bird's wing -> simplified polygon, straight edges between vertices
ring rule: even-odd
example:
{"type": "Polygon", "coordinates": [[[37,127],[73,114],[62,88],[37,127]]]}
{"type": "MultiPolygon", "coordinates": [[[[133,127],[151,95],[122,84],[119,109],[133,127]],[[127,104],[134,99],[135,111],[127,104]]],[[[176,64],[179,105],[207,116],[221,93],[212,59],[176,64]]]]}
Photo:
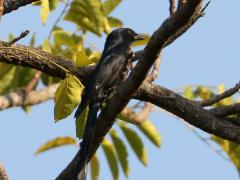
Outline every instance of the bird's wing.
{"type": "Polygon", "coordinates": [[[87,106],[96,96],[101,89],[107,85],[107,84],[111,79],[115,71],[116,72],[117,71],[116,62],[117,60],[118,62],[119,58],[115,53],[111,53],[107,55],[102,57],[94,72],[92,76],[89,80],[86,86],[85,85],[85,90],[80,103],[77,109],[75,114],[75,118],[77,118],[87,106]]]}

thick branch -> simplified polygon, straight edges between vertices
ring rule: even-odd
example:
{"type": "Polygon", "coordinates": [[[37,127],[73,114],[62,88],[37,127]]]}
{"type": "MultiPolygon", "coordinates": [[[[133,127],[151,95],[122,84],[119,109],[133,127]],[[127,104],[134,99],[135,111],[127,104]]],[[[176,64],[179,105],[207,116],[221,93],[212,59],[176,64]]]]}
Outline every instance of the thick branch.
{"type": "Polygon", "coordinates": [[[216,115],[217,111],[213,113],[209,113],[209,110],[204,110],[199,103],[187,99],[165,88],[158,85],[147,84],[143,84],[135,94],[135,98],[139,100],[150,102],[170,112],[183,119],[187,122],[202,130],[207,132],[240,144],[240,127],[235,125],[227,120],[218,118],[216,115]],[[172,99],[167,100],[167,97],[172,99]]]}
{"type": "Polygon", "coordinates": [[[24,91],[12,92],[6,95],[2,96],[0,96],[0,110],[1,110],[17,106],[28,105],[33,105],[41,103],[53,98],[56,90],[58,86],[58,84],[55,84],[41,90],[31,91],[30,91],[26,97],[24,91]]]}
{"type": "MultiPolygon", "coordinates": [[[[94,129],[94,139],[89,140],[93,143],[89,153],[89,160],[97,149],[105,136],[112,126],[116,117],[127,104],[131,98],[131,94],[135,92],[144,80],[149,70],[158,56],[165,43],[169,38],[188,23],[191,18],[196,12],[200,6],[201,0],[190,0],[183,5],[178,10],[175,14],[166,20],[164,22],[157,31],[155,31],[144,50],[143,54],[134,69],[130,74],[121,87],[119,87],[102,112],[99,117],[96,126],[97,128],[94,129]]],[[[84,151],[84,147],[80,149],[80,150],[75,157],[70,163],[66,169],[59,175],[57,179],[77,179],[79,171],[83,168],[81,162],[81,155],[84,151]]]]}
{"type": "Polygon", "coordinates": [[[14,10],[16,10],[21,7],[32,3],[33,2],[40,1],[38,0],[4,0],[4,8],[3,15],[9,13],[14,10]]]}
{"type": "Polygon", "coordinates": [[[210,113],[217,117],[225,117],[230,115],[239,114],[240,112],[240,103],[237,103],[235,104],[224,106],[219,107],[215,108],[209,110],[210,113]]]}
{"type": "Polygon", "coordinates": [[[90,66],[83,68],[78,68],[76,67],[74,62],[66,59],[62,57],[54,55],[50,53],[45,52],[39,49],[29,47],[21,45],[14,45],[10,47],[6,47],[4,42],[0,42],[0,62],[4,62],[5,63],[26,66],[36,69],[54,77],[63,78],[65,78],[66,74],[63,70],[63,69],[58,66],[55,65],[58,64],[76,76],[84,82],[87,78],[93,71],[95,67],[94,66],[90,66]]]}

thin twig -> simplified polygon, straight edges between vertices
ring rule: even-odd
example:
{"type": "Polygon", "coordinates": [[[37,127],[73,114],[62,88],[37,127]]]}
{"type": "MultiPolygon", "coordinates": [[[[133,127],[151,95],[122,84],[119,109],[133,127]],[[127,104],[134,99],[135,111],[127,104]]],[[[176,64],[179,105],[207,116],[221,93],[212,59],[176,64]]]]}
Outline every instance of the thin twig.
{"type": "Polygon", "coordinates": [[[128,119],[131,119],[131,122],[135,124],[139,124],[143,122],[147,119],[149,115],[152,111],[152,109],[153,105],[151,103],[145,102],[144,105],[143,109],[138,113],[137,113],[130,108],[124,108],[122,112],[121,113],[126,116],[130,118],[128,119]]]}
{"type": "Polygon", "coordinates": [[[169,7],[170,15],[173,16],[175,11],[175,1],[173,0],[169,0],[170,7],[169,5],[169,7]]]}
{"type": "Polygon", "coordinates": [[[9,42],[8,41],[7,46],[10,46],[14,44],[21,39],[25,37],[29,34],[29,30],[25,30],[27,31],[22,32],[20,35],[9,42]]]}
{"type": "Polygon", "coordinates": [[[50,39],[53,31],[56,27],[57,25],[60,21],[62,17],[65,13],[67,9],[68,5],[69,7],[70,1],[71,0],[67,0],[67,1],[63,9],[56,20],[51,29],[48,36],[48,39],[50,39]]]}
{"type": "Polygon", "coordinates": [[[158,76],[159,72],[159,69],[161,61],[161,53],[162,55],[161,51],[160,54],[156,59],[153,65],[152,71],[151,72],[149,76],[148,75],[148,80],[150,83],[156,80],[158,76]]]}
{"type": "Polygon", "coordinates": [[[33,90],[28,93],[26,97],[22,91],[12,92],[8,94],[1,96],[0,97],[0,111],[8,108],[25,105],[35,105],[44,102],[53,98],[56,90],[58,86],[58,84],[53,84],[41,90],[33,90]]]}
{"type": "Polygon", "coordinates": [[[240,88],[240,82],[239,82],[234,86],[236,87],[231,88],[220,94],[215,96],[216,97],[211,98],[206,100],[200,101],[201,106],[203,107],[210,106],[226,98],[231,96],[237,92],[240,88]]]}
{"type": "Polygon", "coordinates": [[[225,160],[228,161],[229,161],[229,158],[225,157],[222,153],[224,151],[220,150],[218,150],[208,141],[212,139],[210,138],[205,138],[200,135],[194,128],[193,126],[187,123],[181,119],[180,119],[187,128],[192,131],[194,135],[195,135],[203,142],[215,153],[220,157],[225,160]]]}
{"type": "Polygon", "coordinates": [[[36,71],[33,78],[32,78],[24,89],[25,97],[26,97],[31,90],[32,90],[39,80],[41,76],[42,72],[40,71],[36,71]]]}
{"type": "MultiPolygon", "coordinates": [[[[212,1],[209,1],[205,6],[192,17],[191,18],[187,24],[181,28],[166,41],[163,46],[164,47],[168,46],[170,44],[179,37],[187,31],[192,26],[196,23],[199,18],[204,16],[205,14],[204,12],[210,3],[212,1]]],[[[143,50],[140,50],[134,53],[134,57],[131,60],[131,62],[134,62],[138,60],[142,56],[143,52],[143,50]]],[[[184,4],[186,0],[183,0],[183,2],[184,4]]]]}

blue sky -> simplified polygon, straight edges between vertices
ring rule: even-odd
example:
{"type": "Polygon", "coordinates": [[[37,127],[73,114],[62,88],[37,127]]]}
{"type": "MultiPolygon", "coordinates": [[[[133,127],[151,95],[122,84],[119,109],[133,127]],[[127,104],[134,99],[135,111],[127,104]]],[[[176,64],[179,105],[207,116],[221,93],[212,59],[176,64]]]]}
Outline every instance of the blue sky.
{"type": "MultiPolygon", "coordinates": [[[[232,0],[231,2],[223,1],[213,1],[207,9],[205,17],[200,19],[191,29],[174,43],[164,50],[160,70],[159,78],[156,83],[160,84],[168,88],[173,89],[185,86],[189,84],[214,85],[225,84],[227,88],[234,86],[239,80],[238,73],[240,65],[239,56],[240,29],[239,20],[239,11],[240,1],[232,0]]],[[[74,136],[75,133],[73,116],[56,124],[53,120],[53,101],[49,102],[39,105],[33,107],[31,113],[27,114],[23,112],[20,108],[14,108],[0,112],[0,161],[2,161],[7,169],[10,179],[19,180],[49,180],[54,179],[73,157],[77,150],[74,146],[68,146],[52,150],[35,157],[33,153],[40,145],[50,139],[60,136],[74,136]]],[[[177,118],[165,112],[155,112],[151,114],[150,118],[160,131],[162,137],[163,143],[160,149],[155,148],[147,139],[143,137],[144,143],[147,147],[149,160],[149,164],[147,168],[140,164],[134,154],[131,151],[129,159],[131,167],[131,172],[129,180],[162,179],[173,180],[177,179],[184,180],[211,180],[215,179],[222,180],[237,180],[239,176],[234,166],[217,155],[197,137],[177,118]]],[[[125,0],[112,14],[123,20],[126,27],[131,27],[137,32],[146,32],[150,34],[155,30],[168,15],[168,1],[156,0],[141,1],[135,0],[125,0]]],[[[1,30],[0,35],[0,39],[7,39],[8,34],[11,32],[17,35],[22,31],[28,29],[32,32],[36,32],[37,36],[37,42],[39,43],[46,38],[52,25],[60,11],[60,9],[53,12],[50,16],[47,24],[44,28],[40,23],[39,8],[28,6],[20,9],[3,17],[0,23],[1,30]]],[[[101,155],[100,159],[101,163],[101,179],[112,179],[105,157],[101,155]]],[[[95,44],[100,51],[103,47],[105,37],[101,38],[93,36],[89,36],[89,41],[95,44]]],[[[26,44],[29,40],[28,37],[20,42],[26,44]]],[[[63,23],[67,28],[71,29],[71,25],[67,23],[63,23]]],[[[126,179],[121,173],[120,179],[126,179]]],[[[200,132],[203,136],[207,134],[200,132]]]]}

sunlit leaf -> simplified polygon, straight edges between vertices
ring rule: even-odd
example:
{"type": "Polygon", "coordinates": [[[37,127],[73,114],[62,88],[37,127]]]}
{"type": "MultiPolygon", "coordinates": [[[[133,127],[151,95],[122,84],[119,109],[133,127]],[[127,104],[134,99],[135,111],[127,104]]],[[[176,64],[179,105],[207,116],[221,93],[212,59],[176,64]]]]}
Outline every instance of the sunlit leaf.
{"type": "Polygon", "coordinates": [[[1,83],[0,90],[0,94],[3,94],[10,90],[10,89],[15,87],[15,84],[13,83],[15,76],[16,68],[17,68],[16,66],[2,63],[0,63],[0,85],[1,83]]]}
{"type": "Polygon", "coordinates": [[[127,149],[124,143],[120,137],[118,136],[116,131],[112,129],[110,132],[111,137],[117,153],[118,159],[120,162],[120,164],[125,175],[125,176],[129,176],[130,170],[130,168],[128,162],[128,154],[127,149]]]}
{"type": "Polygon", "coordinates": [[[40,9],[41,19],[41,20],[44,25],[47,21],[50,10],[49,7],[49,1],[47,0],[41,0],[41,11],[40,9]]]}
{"type": "Polygon", "coordinates": [[[71,37],[69,33],[63,30],[56,29],[58,30],[54,30],[52,34],[54,38],[54,42],[55,46],[58,46],[56,47],[63,45],[69,46],[72,47],[75,45],[72,38],[71,37]]]}
{"type": "Polygon", "coordinates": [[[232,163],[234,164],[238,171],[240,171],[240,145],[233,142],[231,142],[227,140],[225,140],[216,136],[212,135],[211,138],[213,141],[217,142],[226,153],[229,157],[230,158],[232,163]]]}
{"type": "Polygon", "coordinates": [[[8,39],[9,41],[13,40],[15,38],[14,34],[10,33],[9,32],[8,39]]]}
{"type": "Polygon", "coordinates": [[[111,13],[121,2],[121,0],[106,0],[103,4],[103,9],[105,14],[107,15],[111,13]]]}
{"type": "Polygon", "coordinates": [[[141,123],[138,125],[136,126],[147,136],[145,137],[149,137],[147,138],[152,141],[154,145],[157,145],[155,146],[160,147],[161,143],[161,137],[158,131],[152,123],[151,121],[147,120],[145,120],[145,121],[141,123]]]}
{"type": "Polygon", "coordinates": [[[58,0],[49,0],[49,8],[51,12],[52,10],[53,12],[54,8],[55,10],[58,4],[58,0]]]}
{"type": "Polygon", "coordinates": [[[108,162],[109,166],[110,169],[113,176],[114,180],[117,180],[119,176],[118,164],[116,156],[115,149],[112,143],[109,141],[105,139],[104,140],[102,143],[102,147],[108,162]]]}
{"type": "Polygon", "coordinates": [[[122,113],[121,112],[118,116],[119,119],[126,122],[131,123],[132,123],[132,121],[129,116],[127,116],[122,113]]]}
{"type": "Polygon", "coordinates": [[[145,148],[141,139],[136,132],[128,127],[125,122],[120,122],[119,125],[128,141],[130,145],[140,161],[144,164],[142,165],[147,165],[147,153],[145,148]]]}
{"type": "Polygon", "coordinates": [[[41,75],[41,79],[44,85],[47,86],[57,83],[61,80],[60,79],[55,77],[50,76],[44,73],[42,74],[41,75]]]}
{"type": "Polygon", "coordinates": [[[214,93],[209,89],[205,87],[201,86],[200,86],[195,90],[194,95],[197,96],[201,97],[203,100],[208,99],[212,97],[213,97],[214,93]]]}
{"type": "Polygon", "coordinates": [[[96,155],[96,153],[91,159],[90,164],[91,172],[91,176],[92,180],[98,180],[100,168],[100,164],[98,159],[96,155]]]}
{"type": "Polygon", "coordinates": [[[96,63],[98,62],[101,56],[101,53],[97,51],[92,52],[89,56],[90,57],[88,57],[91,62],[96,63]]]}
{"type": "Polygon", "coordinates": [[[54,139],[47,142],[39,147],[35,153],[35,155],[37,155],[48,150],[62,146],[67,145],[74,145],[76,144],[76,140],[74,138],[70,137],[58,137],[54,139]]]}
{"type": "Polygon", "coordinates": [[[84,51],[77,51],[74,55],[73,59],[76,63],[76,65],[77,67],[86,66],[92,63],[93,63],[88,57],[85,53],[84,51]]]}
{"type": "Polygon", "coordinates": [[[183,93],[184,97],[185,97],[189,99],[194,99],[194,94],[192,89],[191,86],[187,86],[186,88],[185,86],[183,93]]]}
{"type": "Polygon", "coordinates": [[[64,19],[72,22],[87,30],[92,32],[100,36],[104,29],[105,18],[106,18],[102,10],[102,6],[100,0],[74,0],[71,4],[71,6],[64,19]]]}
{"type": "Polygon", "coordinates": [[[0,64],[0,94],[4,94],[10,91],[11,90],[18,88],[22,88],[26,86],[28,83],[33,77],[36,71],[33,69],[27,67],[23,67],[12,65],[1,63],[0,64]]]}
{"type": "Polygon", "coordinates": [[[68,75],[60,84],[55,94],[54,103],[55,101],[54,112],[54,117],[55,121],[58,121],[66,117],[71,114],[71,113],[78,104],[80,100],[81,95],[83,90],[83,86],[80,82],[76,77],[72,75],[68,75]]]}
{"type": "Polygon", "coordinates": [[[42,50],[46,52],[51,53],[51,48],[50,41],[47,39],[43,41],[42,46],[42,50]]]}
{"type": "Polygon", "coordinates": [[[123,26],[123,22],[119,19],[114,17],[109,16],[111,17],[108,17],[108,21],[111,27],[115,27],[118,28],[123,26]]]}
{"type": "Polygon", "coordinates": [[[41,5],[41,1],[38,1],[30,3],[34,6],[37,6],[41,5]]]}
{"type": "Polygon", "coordinates": [[[103,20],[103,25],[104,31],[106,34],[110,34],[111,30],[111,27],[109,23],[107,18],[105,16],[103,20]]]}
{"type": "Polygon", "coordinates": [[[82,138],[85,125],[88,115],[89,108],[88,107],[84,109],[84,110],[79,116],[76,121],[76,138],[77,136],[80,140],[82,138]]]}
{"type": "Polygon", "coordinates": [[[24,105],[20,107],[27,113],[30,113],[31,111],[31,106],[26,106],[24,105]]]}

